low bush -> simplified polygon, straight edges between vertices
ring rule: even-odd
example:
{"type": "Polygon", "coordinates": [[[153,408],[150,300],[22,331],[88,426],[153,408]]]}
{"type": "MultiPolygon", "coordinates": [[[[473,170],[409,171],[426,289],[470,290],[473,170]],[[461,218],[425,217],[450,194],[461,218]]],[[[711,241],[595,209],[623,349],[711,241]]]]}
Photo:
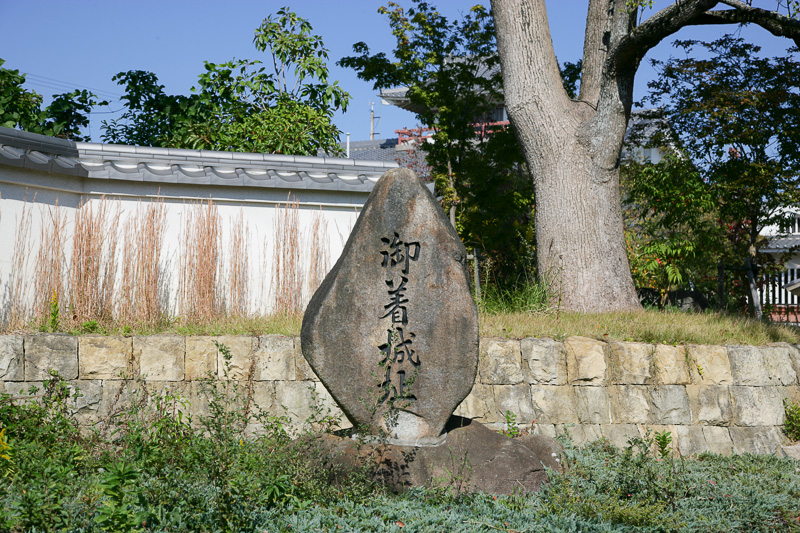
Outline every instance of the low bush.
{"type": "MultiPolygon", "coordinates": [[[[550,483],[539,494],[500,496],[447,489],[435,484],[395,496],[372,481],[369,464],[355,470],[339,471],[324,460],[326,451],[312,433],[295,440],[284,431],[284,420],[261,413],[249,404],[247,386],[209,377],[202,385],[211,415],[195,421],[184,415],[186,400],[178,394],[148,390],[143,382],[131,378],[124,385],[129,404],[92,431],[80,431],[68,408],[79,393],[54,374],[41,391],[32,390],[22,400],[0,395],[0,530],[5,531],[288,531],[662,531],[800,531],[800,462],[773,456],[722,456],[707,454],[684,460],[674,456],[669,432],[648,434],[619,449],[602,440],[578,449],[566,442],[567,472],[549,472],[550,483]],[[256,425],[261,429],[255,435],[246,430],[256,425]]],[[[325,421],[320,412],[309,423],[325,421]]]]}

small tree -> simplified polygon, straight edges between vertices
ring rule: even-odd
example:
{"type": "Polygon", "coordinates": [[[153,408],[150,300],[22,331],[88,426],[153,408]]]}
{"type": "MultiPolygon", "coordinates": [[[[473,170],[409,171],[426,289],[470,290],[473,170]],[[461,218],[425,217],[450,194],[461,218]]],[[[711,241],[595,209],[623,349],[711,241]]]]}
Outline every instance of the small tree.
{"type": "Polygon", "coordinates": [[[96,95],[86,90],[77,90],[67,93],[55,95],[50,105],[42,109],[43,97],[34,91],[27,90],[23,86],[26,80],[25,75],[16,70],[1,68],[5,61],[0,58],[0,126],[21,129],[26,131],[78,141],[89,141],[89,136],[81,133],[89,124],[88,116],[95,105],[107,105],[108,101],[98,101],[96,95]]]}
{"type": "Polygon", "coordinates": [[[270,15],[255,31],[254,44],[257,50],[268,53],[272,62],[269,68],[256,60],[232,60],[223,64],[207,63],[191,96],[175,96],[165,94],[155,75],[145,71],[130,71],[116,75],[114,79],[126,87],[126,113],[119,119],[106,123],[103,138],[110,142],[203,149],[316,155],[318,151],[340,152],[338,141],[340,132],[332,122],[333,114],[338,108],[345,111],[350,95],[329,79],[326,61],[328,53],[320,36],[313,35],[309,22],[283,7],[277,13],[277,19],[270,15]]]}
{"type": "Polygon", "coordinates": [[[512,281],[531,265],[525,259],[533,238],[533,195],[529,177],[523,166],[522,155],[512,132],[496,127],[489,133],[475,125],[486,123],[502,101],[502,81],[497,53],[493,19],[484,6],[473,6],[461,20],[450,21],[426,1],[416,0],[407,11],[392,1],[378,11],[387,16],[396,43],[391,59],[384,53],[373,54],[366,43],[360,42],[352,47],[357,55],[343,58],[338,64],[358,70],[359,78],[374,82],[375,89],[403,87],[420,123],[433,130],[431,141],[422,144],[445,209],[449,211],[464,242],[479,245],[494,262],[495,270],[501,279],[512,281]]]}
{"type": "MultiPolygon", "coordinates": [[[[660,164],[645,168],[631,182],[635,200],[658,214],[658,225],[673,236],[669,229],[691,226],[695,232],[683,243],[736,267],[743,273],[742,285],[751,287],[757,277],[757,265],[765,263],[758,253],[764,242],[760,232],[767,226],[786,227],[788,221],[785,209],[800,201],[798,144],[800,140],[800,65],[791,57],[759,58],[759,47],[729,35],[712,42],[676,41],[675,46],[688,52],[686,58],[653,63],[659,68],[660,77],[649,84],[651,92],[646,101],[662,107],[658,112],[670,124],[674,142],[690,161],[670,157],[660,164]],[[689,57],[698,47],[710,53],[708,60],[689,57]],[[675,175],[676,168],[687,169],[675,175]]],[[[758,301],[753,290],[750,309],[758,310],[758,301]]]]}

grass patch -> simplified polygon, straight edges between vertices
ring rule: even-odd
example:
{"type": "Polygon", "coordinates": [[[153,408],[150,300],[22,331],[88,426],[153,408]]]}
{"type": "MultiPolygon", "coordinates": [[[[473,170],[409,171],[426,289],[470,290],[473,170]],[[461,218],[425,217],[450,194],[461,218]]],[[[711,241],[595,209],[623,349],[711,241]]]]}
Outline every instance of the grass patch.
{"type": "Polygon", "coordinates": [[[736,344],[762,345],[774,342],[800,343],[800,328],[761,322],[748,318],[714,313],[689,313],[667,310],[647,310],[639,313],[625,312],[595,314],[548,311],[543,312],[482,313],[480,317],[481,336],[510,338],[547,337],[561,340],[571,336],[583,336],[601,340],[634,341],[658,344],[711,344],[715,345],[736,344]]]}
{"type": "Polygon", "coordinates": [[[550,473],[550,484],[537,494],[502,496],[444,490],[440,487],[415,489],[395,496],[369,478],[369,465],[348,471],[334,470],[319,461],[314,439],[293,440],[283,431],[282,420],[249,411],[246,392],[226,380],[206,380],[201,383],[213,415],[192,421],[183,416],[187,401],[175,393],[150,391],[147,402],[136,401],[138,382],[131,382],[133,403],[115,417],[116,432],[81,433],[68,412],[74,393],[55,377],[35,400],[0,400],[0,531],[158,531],[183,532],[206,531],[770,531],[800,531],[800,461],[772,456],[722,456],[707,454],[685,460],[674,458],[664,434],[631,440],[622,450],[601,440],[579,449],[566,444],[567,473],[550,473]],[[256,420],[264,426],[258,435],[247,434],[243,429],[256,420]]]}
{"type": "MultiPolygon", "coordinates": [[[[690,313],[668,310],[649,310],[637,313],[615,313],[593,314],[560,312],[549,310],[505,312],[490,312],[482,309],[479,314],[481,335],[485,337],[517,338],[534,337],[547,337],[561,340],[571,336],[583,336],[600,340],[631,341],[668,344],[736,344],[763,345],[775,342],[800,343],[800,328],[756,321],[750,318],[716,313],[690,313]]],[[[252,335],[275,334],[299,336],[302,316],[291,314],[266,316],[222,316],[204,320],[177,319],[130,325],[114,321],[91,321],[75,326],[62,326],[60,330],[75,335],[89,333],[116,335],[148,335],[169,333],[184,335],[252,335]]],[[[26,328],[15,330],[0,330],[0,333],[48,331],[50,326],[31,324],[26,328]]]]}

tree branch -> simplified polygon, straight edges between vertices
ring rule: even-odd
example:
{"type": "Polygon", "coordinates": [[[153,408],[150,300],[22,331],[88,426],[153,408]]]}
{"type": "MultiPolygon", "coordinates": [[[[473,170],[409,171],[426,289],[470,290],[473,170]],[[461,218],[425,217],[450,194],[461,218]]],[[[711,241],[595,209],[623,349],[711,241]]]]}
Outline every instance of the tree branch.
{"type": "Polygon", "coordinates": [[[692,20],[701,15],[717,4],[719,0],[689,0],[675,3],[660,11],[648,19],[641,25],[615,43],[609,55],[609,62],[608,67],[610,72],[617,73],[636,69],[641,58],[652,48],[666,38],[689,24],[692,20]]]}
{"type": "Polygon", "coordinates": [[[741,24],[750,23],[757,24],[772,34],[778,37],[785,37],[793,40],[796,45],[800,48],[800,21],[787,17],[776,12],[752,7],[745,4],[740,8],[741,2],[734,2],[730,0],[722,3],[729,5],[736,5],[738,9],[709,11],[692,20],[687,25],[741,24]]]}
{"type": "Polygon", "coordinates": [[[589,103],[592,107],[596,108],[599,98],[603,67],[608,53],[610,38],[607,31],[610,24],[596,22],[610,19],[611,4],[609,0],[590,0],[587,15],[581,77],[580,88],[578,100],[589,103]]]}

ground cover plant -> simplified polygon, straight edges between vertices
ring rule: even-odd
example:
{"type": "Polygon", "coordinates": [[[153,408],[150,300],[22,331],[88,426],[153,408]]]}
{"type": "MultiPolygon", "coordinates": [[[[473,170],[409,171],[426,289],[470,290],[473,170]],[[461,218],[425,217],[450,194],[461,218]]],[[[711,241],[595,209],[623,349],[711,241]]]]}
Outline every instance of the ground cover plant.
{"type": "MultiPolygon", "coordinates": [[[[673,455],[670,433],[656,433],[632,440],[621,450],[601,440],[579,449],[570,444],[568,434],[562,435],[568,469],[563,475],[551,471],[547,487],[538,494],[502,496],[464,492],[462,480],[433,478],[427,486],[397,496],[370,478],[371,463],[346,471],[319,459],[325,455],[312,431],[295,440],[286,433],[281,419],[264,415],[251,407],[246,383],[208,378],[200,383],[211,414],[194,421],[185,417],[186,400],[174,392],[155,389],[136,379],[125,381],[129,404],[89,431],[79,428],[69,412],[77,392],[56,375],[21,400],[0,395],[0,530],[7,531],[376,531],[721,531],[800,531],[800,461],[772,456],[722,456],[707,454],[684,460],[673,455]],[[254,425],[261,427],[256,434],[245,430],[254,425]]],[[[317,412],[308,424],[324,432],[325,414],[317,412]]],[[[469,477],[469,460],[463,476],[469,477]]]]}

